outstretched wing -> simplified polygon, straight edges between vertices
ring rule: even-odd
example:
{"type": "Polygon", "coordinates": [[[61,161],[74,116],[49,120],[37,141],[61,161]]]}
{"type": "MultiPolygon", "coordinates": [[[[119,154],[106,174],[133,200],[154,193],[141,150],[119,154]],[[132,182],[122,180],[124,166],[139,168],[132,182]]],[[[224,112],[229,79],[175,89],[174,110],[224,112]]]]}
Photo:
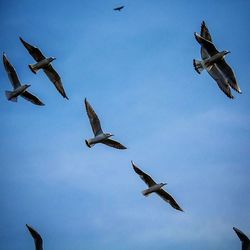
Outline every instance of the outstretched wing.
{"type": "Polygon", "coordinates": [[[156,191],[156,192],[161,198],[167,202],[174,208],[180,211],[184,211],[182,209],[177,203],[173,197],[164,190],[162,189],[158,190],[160,191],[156,191]]]}
{"type": "Polygon", "coordinates": [[[57,72],[54,69],[50,63],[49,65],[44,68],[43,69],[45,73],[53,84],[54,84],[56,88],[59,92],[64,98],[68,99],[68,98],[63,87],[63,85],[61,81],[61,79],[57,72]]]}
{"type": "Polygon", "coordinates": [[[212,42],[211,34],[210,33],[207,27],[205,22],[203,21],[201,25],[201,29],[200,34],[203,38],[211,42],[212,42]]]}
{"type": "Polygon", "coordinates": [[[208,72],[217,83],[219,87],[228,97],[233,99],[234,98],[232,94],[231,95],[231,90],[226,78],[224,76],[220,69],[218,68],[217,64],[214,64],[208,71],[208,72]]]}
{"type": "Polygon", "coordinates": [[[28,101],[29,101],[36,105],[43,106],[45,105],[41,100],[29,92],[27,91],[26,91],[22,93],[21,96],[28,101]]]}
{"type": "Polygon", "coordinates": [[[217,64],[219,68],[223,73],[227,80],[229,85],[236,91],[239,93],[242,93],[238,84],[237,83],[236,77],[232,69],[226,62],[223,58],[222,60],[220,60],[217,64]]]}
{"type": "Polygon", "coordinates": [[[114,8],[115,11],[119,11],[125,7],[123,6],[118,7],[114,8]]]}
{"type": "MultiPolygon", "coordinates": [[[[212,56],[220,52],[218,51],[213,43],[205,39],[197,33],[195,33],[195,37],[197,41],[201,46],[204,50],[206,54],[204,55],[209,54],[207,55],[212,56]]],[[[204,58],[202,57],[203,60],[207,58],[206,57],[204,58]]],[[[203,54],[202,56],[204,56],[203,54]]]]}
{"type": "Polygon", "coordinates": [[[107,139],[101,142],[102,143],[111,147],[113,147],[119,149],[127,149],[127,148],[118,142],[110,139],[107,139]]]}
{"type": "MultiPolygon", "coordinates": [[[[204,21],[203,21],[201,25],[201,29],[200,33],[201,37],[202,37],[207,40],[211,42],[212,42],[212,39],[209,31],[204,21]]],[[[209,57],[209,56],[205,49],[201,46],[201,56],[203,59],[203,60],[209,57]]]]}
{"type": "Polygon", "coordinates": [[[103,133],[101,126],[100,121],[97,115],[90,104],[89,103],[85,97],[85,105],[87,114],[93,131],[94,135],[97,136],[99,134],[103,133]]]}
{"type": "Polygon", "coordinates": [[[146,184],[150,187],[156,185],[156,183],[149,175],[145,173],[140,169],[132,162],[132,165],[134,170],[146,184]]]}
{"type": "Polygon", "coordinates": [[[235,227],[233,227],[233,229],[236,233],[241,241],[244,242],[249,242],[250,241],[248,237],[240,230],[235,227]]]}
{"type": "Polygon", "coordinates": [[[7,58],[5,52],[3,55],[3,63],[6,71],[8,75],[8,77],[14,89],[18,88],[20,85],[21,87],[21,85],[16,72],[14,68],[7,58]]]}
{"type": "Polygon", "coordinates": [[[34,240],[36,248],[36,250],[43,250],[43,241],[39,233],[34,229],[28,225],[26,223],[26,226],[28,229],[34,240]]]}
{"type": "Polygon", "coordinates": [[[20,37],[19,38],[20,40],[24,46],[28,51],[33,58],[38,62],[44,59],[45,59],[45,57],[40,50],[36,47],[31,45],[25,41],[20,37]]]}

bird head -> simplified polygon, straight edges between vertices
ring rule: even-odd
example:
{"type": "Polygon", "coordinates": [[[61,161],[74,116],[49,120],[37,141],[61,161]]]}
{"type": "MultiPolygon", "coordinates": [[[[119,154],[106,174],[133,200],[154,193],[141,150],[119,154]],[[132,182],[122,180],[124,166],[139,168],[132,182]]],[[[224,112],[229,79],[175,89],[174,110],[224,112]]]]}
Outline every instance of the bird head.
{"type": "Polygon", "coordinates": [[[110,133],[106,133],[107,138],[114,136],[114,135],[110,133]]]}
{"type": "Polygon", "coordinates": [[[160,184],[162,187],[168,184],[166,183],[160,183],[160,184]]]}
{"type": "Polygon", "coordinates": [[[54,61],[55,60],[57,59],[54,57],[50,57],[50,62],[54,61]]]}
{"type": "Polygon", "coordinates": [[[224,53],[222,54],[226,55],[232,52],[229,52],[231,51],[226,50],[222,52],[224,53]]]}

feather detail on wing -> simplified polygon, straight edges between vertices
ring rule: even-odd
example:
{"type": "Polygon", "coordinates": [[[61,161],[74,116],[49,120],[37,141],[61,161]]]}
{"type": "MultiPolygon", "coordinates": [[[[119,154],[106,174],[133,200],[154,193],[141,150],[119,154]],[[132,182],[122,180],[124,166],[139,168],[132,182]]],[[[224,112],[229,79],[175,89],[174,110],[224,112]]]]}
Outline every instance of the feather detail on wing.
{"type": "Polygon", "coordinates": [[[242,93],[238,84],[237,85],[237,81],[234,73],[232,69],[226,62],[223,58],[222,60],[217,63],[217,65],[226,78],[228,83],[233,89],[239,93],[242,93]]]}
{"type": "Polygon", "coordinates": [[[118,142],[110,139],[107,139],[101,142],[102,143],[111,147],[113,147],[119,149],[127,149],[127,148],[118,142]]]}
{"type": "Polygon", "coordinates": [[[228,97],[233,99],[234,98],[232,94],[231,95],[231,90],[226,78],[225,78],[220,70],[216,64],[214,64],[208,72],[217,83],[219,87],[228,97]]]}
{"type": "Polygon", "coordinates": [[[134,170],[146,184],[150,187],[156,185],[156,182],[147,174],[140,169],[132,162],[132,165],[134,170]]]}
{"type": "Polygon", "coordinates": [[[63,87],[63,85],[61,81],[61,79],[59,75],[54,69],[51,64],[49,65],[44,68],[43,69],[45,73],[51,81],[55,86],[56,88],[59,92],[64,98],[68,99],[68,98],[63,87]]]}
{"type": "MultiPolygon", "coordinates": [[[[195,33],[195,37],[197,41],[202,47],[209,56],[212,56],[218,53],[220,52],[218,51],[213,43],[207,40],[202,37],[197,33],[195,33]]],[[[203,60],[206,58],[202,58],[203,60]]]]}
{"type": "Polygon", "coordinates": [[[31,102],[36,105],[43,106],[45,105],[41,100],[29,92],[27,91],[24,92],[20,95],[25,99],[31,102]]]}
{"type": "Polygon", "coordinates": [[[28,51],[33,58],[38,62],[44,59],[45,59],[45,57],[40,50],[36,47],[31,45],[25,41],[20,37],[19,36],[20,40],[24,46],[28,51]]]}
{"type": "Polygon", "coordinates": [[[3,63],[6,71],[8,75],[8,77],[14,89],[15,89],[21,86],[19,79],[16,72],[14,68],[7,58],[5,54],[3,54],[3,63]]]}
{"type": "Polygon", "coordinates": [[[160,191],[156,191],[156,192],[161,198],[167,202],[174,208],[180,211],[184,211],[182,209],[177,203],[173,197],[164,190],[162,189],[158,190],[160,191]]]}
{"type": "Polygon", "coordinates": [[[202,37],[207,40],[211,42],[212,42],[211,34],[210,33],[207,27],[205,22],[203,21],[201,25],[201,31],[200,33],[201,37],[202,37]]]}
{"type": "MultiPolygon", "coordinates": [[[[201,27],[200,36],[209,41],[212,42],[212,39],[209,31],[204,21],[203,21],[201,25],[201,27]]],[[[202,45],[201,48],[201,58],[203,58],[203,60],[209,57],[209,56],[205,49],[203,49],[202,45]]]]}
{"type": "Polygon", "coordinates": [[[101,126],[100,121],[97,115],[92,107],[89,103],[85,97],[85,105],[87,114],[92,128],[92,130],[95,136],[97,136],[99,134],[103,133],[101,126]]]}

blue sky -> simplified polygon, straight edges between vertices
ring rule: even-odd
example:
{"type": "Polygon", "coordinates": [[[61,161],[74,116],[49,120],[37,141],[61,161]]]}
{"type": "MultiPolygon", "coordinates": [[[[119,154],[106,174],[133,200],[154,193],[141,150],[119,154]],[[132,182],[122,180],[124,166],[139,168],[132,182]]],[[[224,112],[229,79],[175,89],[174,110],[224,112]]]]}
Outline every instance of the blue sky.
{"type": "Polygon", "coordinates": [[[0,193],[1,200],[0,211],[0,248],[7,250],[17,249],[21,250],[34,248],[33,242],[25,227],[26,222],[37,229],[44,238],[44,249],[79,250],[91,249],[96,250],[166,249],[187,250],[229,250],[240,249],[240,242],[231,227],[236,226],[250,236],[249,165],[250,132],[249,49],[250,1],[169,1],[163,0],[107,1],[15,1],[0,1],[1,36],[0,46],[14,66],[22,82],[31,84],[30,91],[39,96],[46,106],[38,107],[21,99],[16,103],[7,102],[3,91],[12,89],[2,65],[0,77],[0,113],[1,135],[0,154],[1,160],[0,193]],[[234,93],[236,99],[230,100],[221,92],[206,72],[199,75],[193,69],[192,58],[200,59],[200,48],[193,35],[195,31],[199,32],[202,19],[206,21],[214,41],[219,50],[230,50],[227,60],[234,69],[243,94],[234,93]],[[45,55],[58,58],[52,63],[61,76],[69,101],[62,98],[42,72],[34,76],[26,66],[34,61],[19,41],[19,36],[42,50],[45,55]],[[92,137],[92,133],[83,104],[85,96],[101,118],[103,130],[114,133],[116,139],[128,147],[127,151],[119,151],[99,144],[91,149],[86,147],[84,139],[92,137]],[[186,213],[177,212],[155,195],[145,198],[140,193],[146,186],[131,169],[131,159],[158,182],[167,182],[166,190],[173,195],[186,213]],[[126,6],[123,12],[117,13],[111,9],[122,4],[126,6]]]}

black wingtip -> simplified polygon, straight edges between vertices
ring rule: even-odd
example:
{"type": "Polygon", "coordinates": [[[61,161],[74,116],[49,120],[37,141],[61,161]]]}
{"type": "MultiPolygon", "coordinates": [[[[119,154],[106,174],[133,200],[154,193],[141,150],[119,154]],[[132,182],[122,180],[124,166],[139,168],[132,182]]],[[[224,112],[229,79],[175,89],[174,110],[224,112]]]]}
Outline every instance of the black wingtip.
{"type": "Polygon", "coordinates": [[[91,147],[87,140],[85,140],[86,145],[90,148],[91,148],[91,147]]]}

